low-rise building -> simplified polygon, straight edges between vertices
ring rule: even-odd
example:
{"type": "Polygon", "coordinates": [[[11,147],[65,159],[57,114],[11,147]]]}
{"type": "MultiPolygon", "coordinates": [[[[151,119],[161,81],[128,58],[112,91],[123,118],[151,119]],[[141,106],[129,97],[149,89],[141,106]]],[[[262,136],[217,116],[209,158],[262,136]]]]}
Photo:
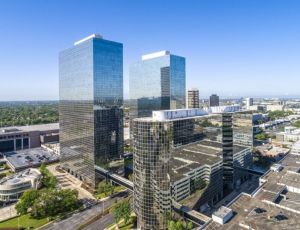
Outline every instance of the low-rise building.
{"type": "Polygon", "coordinates": [[[292,153],[297,154],[299,154],[300,156],[300,140],[298,141],[293,145],[292,149],[292,153]]]}
{"type": "Polygon", "coordinates": [[[235,215],[226,223],[221,224],[220,219],[213,218],[213,221],[207,224],[204,229],[209,230],[217,229],[221,230],[234,229],[254,229],[277,230],[285,229],[290,230],[299,229],[300,223],[300,164],[300,155],[291,153],[289,153],[276,165],[260,178],[260,186],[251,194],[242,193],[226,206],[233,211],[235,215]]]}
{"type": "Polygon", "coordinates": [[[285,106],[284,105],[270,104],[269,104],[266,106],[268,112],[269,111],[283,111],[285,106]]]}
{"type": "Polygon", "coordinates": [[[59,159],[59,155],[46,149],[40,148],[35,148],[33,149],[29,149],[12,152],[4,153],[4,159],[6,160],[7,164],[11,169],[12,171],[17,172],[18,172],[27,168],[35,167],[39,167],[42,163],[50,163],[57,162],[59,159]]]}
{"type": "Polygon", "coordinates": [[[0,152],[6,152],[15,151],[32,148],[40,147],[44,143],[58,141],[59,135],[59,123],[51,123],[53,124],[48,124],[36,125],[26,126],[8,127],[0,129],[0,152]]]}
{"type": "Polygon", "coordinates": [[[232,209],[228,208],[224,206],[221,206],[217,211],[212,214],[212,220],[222,225],[229,221],[232,217],[233,216],[233,212],[232,209]]]}
{"type": "Polygon", "coordinates": [[[276,138],[278,141],[285,142],[296,142],[300,140],[300,129],[292,126],[286,126],[284,131],[282,132],[276,133],[276,138]]]}
{"type": "Polygon", "coordinates": [[[8,177],[6,177],[0,180],[0,201],[6,202],[11,201],[15,201],[19,199],[19,198],[23,193],[24,192],[29,189],[38,189],[40,186],[40,180],[42,176],[39,170],[31,168],[8,177]]]}

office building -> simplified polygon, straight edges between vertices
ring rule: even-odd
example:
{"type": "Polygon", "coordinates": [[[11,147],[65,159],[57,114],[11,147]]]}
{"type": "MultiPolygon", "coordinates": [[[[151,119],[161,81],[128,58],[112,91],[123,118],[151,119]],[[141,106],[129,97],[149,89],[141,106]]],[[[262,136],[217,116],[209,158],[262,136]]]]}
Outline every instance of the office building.
{"type": "Polygon", "coordinates": [[[131,119],[139,117],[146,117],[152,115],[152,111],[156,110],[177,109],[181,109],[185,108],[186,100],[185,94],[186,90],[185,58],[171,54],[169,51],[162,51],[142,56],[142,60],[135,63],[130,66],[130,80],[129,84],[130,96],[130,115],[131,119]]]}
{"type": "Polygon", "coordinates": [[[57,162],[59,161],[59,157],[56,153],[52,152],[40,147],[41,148],[35,148],[31,149],[21,150],[13,152],[8,152],[3,154],[7,164],[12,171],[14,172],[18,172],[28,168],[37,167],[38,167],[43,163],[48,164],[52,163],[57,162]]]}
{"type": "Polygon", "coordinates": [[[17,201],[26,190],[31,189],[38,189],[41,185],[40,181],[42,177],[42,176],[39,170],[37,169],[29,168],[31,169],[25,169],[27,170],[21,172],[4,178],[0,180],[0,201],[7,202],[17,201]]]}
{"type": "MultiPolygon", "coordinates": [[[[165,229],[167,225],[167,214],[172,211],[172,201],[179,202],[193,209],[200,209],[216,204],[223,196],[223,188],[226,183],[233,187],[245,179],[245,175],[235,171],[234,166],[243,168],[251,166],[252,160],[250,147],[246,145],[236,144],[234,122],[236,121],[234,117],[239,111],[228,113],[223,111],[235,111],[235,107],[229,108],[225,107],[214,110],[220,113],[209,113],[205,110],[197,109],[168,110],[164,111],[153,111],[152,117],[138,118],[133,120],[134,176],[134,209],[138,218],[138,227],[142,229],[165,229]],[[230,114],[229,118],[223,114],[230,114]],[[226,173],[224,181],[224,169],[226,173]],[[201,193],[197,192],[200,188],[201,193]]],[[[238,130],[239,134],[244,130],[248,132],[251,128],[238,130]]],[[[239,137],[248,138],[248,134],[239,137]]]]}
{"type": "Polygon", "coordinates": [[[200,107],[199,102],[199,90],[197,89],[192,89],[188,90],[188,108],[198,108],[200,107]]]}
{"type": "Polygon", "coordinates": [[[245,98],[246,109],[250,109],[251,107],[252,105],[253,107],[253,98],[245,98]]]}
{"type": "Polygon", "coordinates": [[[84,182],[86,186],[93,188],[96,182],[94,166],[108,167],[111,160],[118,157],[122,154],[123,142],[123,113],[122,109],[123,99],[123,44],[103,39],[100,35],[92,35],[75,43],[74,46],[61,52],[59,58],[59,85],[60,103],[59,107],[60,123],[60,150],[62,167],[73,175],[77,177],[84,182]]]}
{"type": "Polygon", "coordinates": [[[15,151],[32,148],[40,147],[41,144],[58,141],[59,139],[59,123],[55,123],[51,124],[33,125],[29,126],[5,127],[0,129],[0,152],[6,152],[15,151]]]}
{"type": "Polygon", "coordinates": [[[209,105],[210,107],[219,106],[219,96],[215,94],[212,94],[209,99],[209,105]]]}

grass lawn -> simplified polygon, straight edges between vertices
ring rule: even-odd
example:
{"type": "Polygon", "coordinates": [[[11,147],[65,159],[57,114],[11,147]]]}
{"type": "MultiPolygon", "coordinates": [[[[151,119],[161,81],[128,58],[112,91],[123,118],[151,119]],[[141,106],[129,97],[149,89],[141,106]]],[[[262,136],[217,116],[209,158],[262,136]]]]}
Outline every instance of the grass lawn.
{"type": "MultiPolygon", "coordinates": [[[[19,227],[22,228],[28,228],[30,227],[34,229],[46,224],[47,223],[49,222],[47,218],[41,219],[34,219],[29,215],[31,214],[27,214],[19,217],[19,227]]],[[[0,222],[0,229],[11,228],[18,228],[18,217],[15,217],[15,218],[2,222],[0,222]]]]}
{"type": "MultiPolygon", "coordinates": [[[[118,224],[119,230],[131,230],[136,228],[135,224],[136,220],[136,217],[134,213],[133,214],[132,212],[131,217],[128,223],[126,224],[124,223],[124,219],[120,220],[118,224]]],[[[107,229],[112,230],[117,230],[117,228],[113,226],[117,226],[116,225],[115,223],[112,224],[107,227],[107,229]]]]}
{"type": "Polygon", "coordinates": [[[119,229],[122,230],[127,230],[134,229],[134,224],[132,223],[129,223],[119,226],[119,229]]]}

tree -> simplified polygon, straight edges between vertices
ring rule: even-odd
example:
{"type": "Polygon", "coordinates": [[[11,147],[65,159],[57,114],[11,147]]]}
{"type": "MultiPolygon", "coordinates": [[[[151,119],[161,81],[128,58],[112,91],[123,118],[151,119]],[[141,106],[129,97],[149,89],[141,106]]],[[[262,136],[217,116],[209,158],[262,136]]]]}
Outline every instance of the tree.
{"type": "Polygon", "coordinates": [[[262,133],[255,135],[255,138],[259,140],[264,140],[270,137],[269,136],[269,135],[263,132],[262,133]]]}
{"type": "Polygon", "coordinates": [[[299,120],[295,122],[294,121],[293,126],[294,126],[298,128],[300,128],[300,121],[299,120]]]}
{"type": "Polygon", "coordinates": [[[39,195],[38,191],[33,189],[31,189],[24,192],[16,206],[17,213],[22,215],[27,213],[29,208],[30,208],[34,205],[33,204],[38,197],[39,195]]]}
{"type": "Polygon", "coordinates": [[[54,177],[46,167],[45,163],[42,163],[40,167],[40,171],[42,175],[41,183],[43,187],[50,188],[55,188],[57,184],[57,180],[55,176],[54,177]]]}
{"type": "Polygon", "coordinates": [[[132,211],[131,208],[129,201],[126,201],[126,200],[115,204],[113,210],[114,220],[115,218],[116,223],[118,223],[123,218],[126,225],[130,219],[131,211],[132,211]]]}
{"type": "Polygon", "coordinates": [[[98,190],[97,188],[98,193],[104,193],[106,195],[110,194],[111,196],[114,192],[114,187],[113,185],[109,183],[104,180],[102,181],[98,184],[98,190]]]}
{"type": "Polygon", "coordinates": [[[71,211],[73,211],[79,208],[80,204],[78,200],[78,191],[74,190],[67,189],[61,190],[49,189],[45,189],[40,191],[40,194],[37,199],[33,202],[32,209],[32,215],[36,218],[54,217],[58,215],[67,213],[71,211]]]}
{"type": "Polygon", "coordinates": [[[170,222],[169,220],[168,226],[168,230],[176,230],[177,229],[175,221],[171,220],[170,222]]]}
{"type": "Polygon", "coordinates": [[[193,223],[192,222],[188,222],[186,227],[188,230],[192,230],[193,228],[193,223]]]}
{"type": "Polygon", "coordinates": [[[178,221],[172,220],[168,222],[168,230],[191,230],[193,229],[193,225],[192,222],[188,222],[179,220],[178,221]]]}

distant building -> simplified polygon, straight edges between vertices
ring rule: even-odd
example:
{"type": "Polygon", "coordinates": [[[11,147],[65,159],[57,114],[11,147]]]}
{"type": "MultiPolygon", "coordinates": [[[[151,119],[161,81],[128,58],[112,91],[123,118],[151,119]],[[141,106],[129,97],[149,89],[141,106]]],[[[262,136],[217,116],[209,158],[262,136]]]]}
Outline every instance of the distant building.
{"type": "Polygon", "coordinates": [[[109,163],[112,159],[119,158],[123,151],[123,112],[122,108],[123,102],[123,44],[103,39],[100,35],[92,35],[75,43],[74,46],[61,52],[59,56],[59,77],[60,99],[59,105],[60,133],[60,150],[62,167],[70,173],[80,179],[88,186],[92,188],[97,184],[94,169],[95,164],[104,167],[108,167],[109,163]]]}
{"type": "Polygon", "coordinates": [[[197,89],[192,89],[188,90],[188,108],[198,108],[200,107],[199,102],[199,90],[197,89]]]}
{"type": "Polygon", "coordinates": [[[283,132],[276,133],[276,138],[278,141],[287,142],[296,142],[300,140],[300,129],[292,126],[286,126],[283,132]]]}
{"type": "Polygon", "coordinates": [[[224,183],[229,184],[233,187],[246,179],[246,175],[233,169],[236,167],[250,167],[252,163],[251,150],[253,139],[252,116],[239,112],[225,113],[231,115],[225,116],[222,112],[228,110],[234,111],[234,108],[224,108],[215,109],[220,113],[209,113],[205,110],[197,109],[154,111],[152,117],[139,118],[133,120],[134,176],[134,209],[138,218],[138,227],[142,229],[165,229],[167,225],[166,215],[171,211],[172,201],[179,201],[192,208],[198,209],[207,206],[216,204],[223,196],[223,189],[224,183]],[[206,185],[200,197],[194,197],[199,181],[204,181],[206,185]]]}
{"type": "Polygon", "coordinates": [[[27,126],[22,126],[12,127],[0,128],[0,152],[5,152],[16,151],[26,149],[39,147],[45,143],[57,141],[59,140],[59,123],[54,123],[52,124],[33,125],[27,126]]]}
{"type": "Polygon", "coordinates": [[[37,169],[29,168],[31,169],[26,169],[26,170],[16,174],[4,178],[0,180],[0,201],[7,202],[17,201],[24,192],[29,189],[38,189],[40,186],[40,180],[42,176],[39,170],[37,169]]]}
{"type": "Polygon", "coordinates": [[[299,154],[300,156],[300,141],[298,141],[295,143],[294,144],[292,148],[291,152],[295,154],[299,154]]]}
{"type": "Polygon", "coordinates": [[[210,96],[209,103],[210,108],[211,107],[215,106],[219,106],[219,96],[215,94],[213,94],[210,96]]]}
{"type": "Polygon", "coordinates": [[[245,99],[246,109],[250,109],[251,107],[252,105],[253,107],[253,98],[247,98],[245,99]]]}
{"type": "Polygon", "coordinates": [[[283,111],[285,106],[284,105],[272,104],[271,105],[269,104],[267,105],[266,106],[266,110],[269,111],[283,111]]]}
{"type": "Polygon", "coordinates": [[[146,117],[152,115],[152,111],[156,110],[177,109],[181,109],[185,108],[186,102],[186,81],[185,58],[171,54],[169,51],[162,51],[142,56],[142,60],[135,63],[130,66],[130,79],[129,83],[130,105],[130,115],[131,119],[139,117],[146,117]]]}

